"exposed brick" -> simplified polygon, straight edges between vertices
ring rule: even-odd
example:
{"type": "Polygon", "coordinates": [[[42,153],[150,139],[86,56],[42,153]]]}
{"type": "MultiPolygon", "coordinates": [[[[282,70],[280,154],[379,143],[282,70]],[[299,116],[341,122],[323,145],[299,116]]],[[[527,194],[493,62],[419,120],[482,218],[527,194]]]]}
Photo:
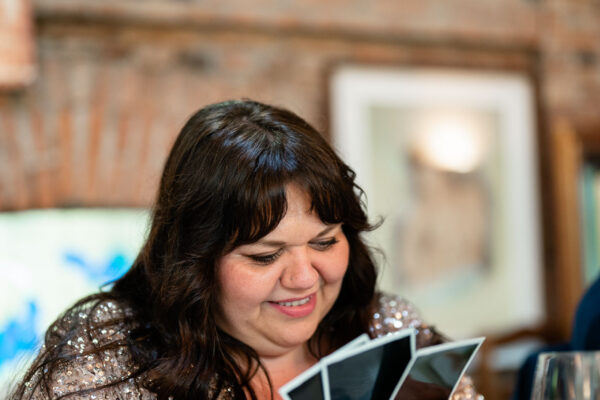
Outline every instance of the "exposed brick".
{"type": "Polygon", "coordinates": [[[140,2],[136,1],[36,0],[35,9],[40,78],[24,92],[27,102],[17,103],[14,96],[0,94],[2,112],[0,164],[5,169],[0,176],[0,198],[0,207],[7,209],[69,204],[92,205],[148,205],[152,200],[162,165],[171,142],[187,117],[200,106],[225,99],[247,97],[282,105],[297,111],[323,131],[328,131],[328,75],[337,64],[347,62],[390,66],[413,65],[435,65],[465,68],[528,69],[536,56],[544,116],[565,115],[592,123],[600,96],[600,8],[595,1],[458,0],[451,2],[436,0],[374,1],[287,1],[263,0],[252,3],[237,1],[140,2]],[[10,161],[22,151],[5,125],[16,120],[19,108],[26,108],[31,134],[36,167],[10,161]],[[35,172],[29,178],[23,177],[22,167],[35,172]]]}

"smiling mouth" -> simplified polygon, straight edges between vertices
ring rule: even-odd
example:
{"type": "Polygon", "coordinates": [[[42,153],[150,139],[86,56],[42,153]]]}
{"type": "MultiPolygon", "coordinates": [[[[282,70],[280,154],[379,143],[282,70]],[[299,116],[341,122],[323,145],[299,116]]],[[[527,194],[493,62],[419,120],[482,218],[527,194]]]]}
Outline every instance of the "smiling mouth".
{"type": "Polygon", "coordinates": [[[312,295],[302,299],[292,301],[274,302],[273,303],[283,306],[288,307],[298,306],[306,304],[311,300],[312,295]]]}

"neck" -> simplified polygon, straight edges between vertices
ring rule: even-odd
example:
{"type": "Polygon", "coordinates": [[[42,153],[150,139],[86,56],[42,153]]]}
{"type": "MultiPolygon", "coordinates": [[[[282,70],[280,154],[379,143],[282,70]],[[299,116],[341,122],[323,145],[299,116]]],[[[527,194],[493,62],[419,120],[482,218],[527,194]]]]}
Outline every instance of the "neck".
{"type": "MultiPolygon", "coordinates": [[[[276,356],[262,357],[260,359],[270,378],[273,391],[274,399],[280,399],[278,389],[283,385],[317,362],[317,359],[312,356],[308,350],[307,346],[304,345],[276,356]]],[[[252,380],[252,387],[260,398],[270,399],[270,391],[267,379],[263,371],[259,370],[257,374],[252,380]]]]}

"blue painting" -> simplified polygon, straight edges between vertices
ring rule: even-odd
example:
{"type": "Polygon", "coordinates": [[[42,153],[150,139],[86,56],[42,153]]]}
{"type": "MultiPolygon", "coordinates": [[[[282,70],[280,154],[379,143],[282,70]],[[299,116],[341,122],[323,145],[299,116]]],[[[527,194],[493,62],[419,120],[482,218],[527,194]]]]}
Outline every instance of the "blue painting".
{"type": "Polygon", "coordinates": [[[46,329],[60,313],[80,298],[106,288],[128,270],[142,245],[147,228],[148,212],[143,209],[53,209],[6,213],[0,213],[0,271],[4,279],[0,291],[0,398],[10,382],[15,380],[38,351],[46,329]]]}
{"type": "Polygon", "coordinates": [[[39,339],[36,334],[35,324],[38,318],[39,308],[35,301],[31,300],[26,305],[26,309],[24,313],[20,315],[15,315],[8,319],[5,325],[0,328],[0,365],[12,360],[22,351],[31,351],[35,349],[39,339]]]}

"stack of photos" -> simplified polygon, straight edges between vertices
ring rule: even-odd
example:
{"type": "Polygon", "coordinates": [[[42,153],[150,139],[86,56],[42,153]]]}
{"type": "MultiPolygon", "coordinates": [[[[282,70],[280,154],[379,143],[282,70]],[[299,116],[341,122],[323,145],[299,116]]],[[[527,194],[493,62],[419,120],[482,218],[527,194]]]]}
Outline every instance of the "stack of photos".
{"type": "Polygon", "coordinates": [[[284,400],[368,400],[421,398],[425,394],[428,399],[448,399],[456,388],[460,380],[483,341],[483,337],[441,344],[416,350],[415,329],[406,329],[393,334],[371,340],[365,333],[321,360],[316,364],[280,388],[279,392],[284,400]]]}

